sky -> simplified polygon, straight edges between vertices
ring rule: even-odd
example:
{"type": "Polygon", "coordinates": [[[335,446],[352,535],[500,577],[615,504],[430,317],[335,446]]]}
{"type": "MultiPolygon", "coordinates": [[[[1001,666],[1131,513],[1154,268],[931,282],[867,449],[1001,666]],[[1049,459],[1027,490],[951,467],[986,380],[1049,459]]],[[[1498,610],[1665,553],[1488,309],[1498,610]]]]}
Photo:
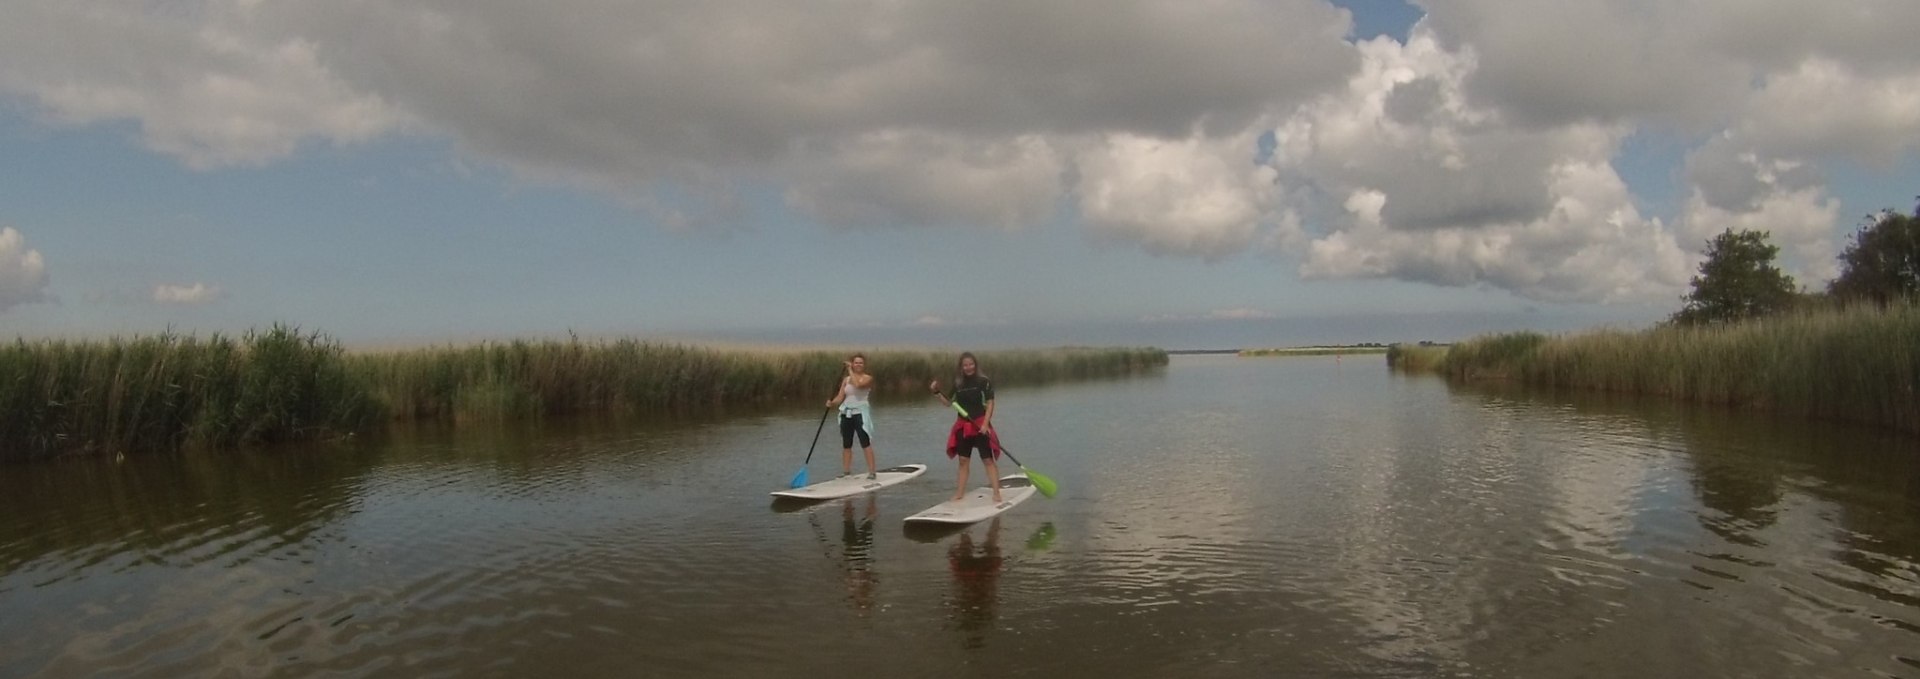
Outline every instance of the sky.
{"type": "Polygon", "coordinates": [[[1174,349],[1459,339],[1491,331],[1649,327],[1678,308],[1709,237],[1727,228],[1769,230],[1787,272],[1815,291],[1837,274],[1835,257],[1869,214],[1912,210],[1920,187],[1920,50],[1902,49],[1920,29],[1920,4],[1907,0],[1700,0],[1678,4],[1640,0],[1184,0],[909,2],[514,0],[8,0],[0,23],[0,337],[59,338],[228,333],[286,323],[361,347],[567,336],[796,344],[992,346],[1150,344],[1174,349]]]}

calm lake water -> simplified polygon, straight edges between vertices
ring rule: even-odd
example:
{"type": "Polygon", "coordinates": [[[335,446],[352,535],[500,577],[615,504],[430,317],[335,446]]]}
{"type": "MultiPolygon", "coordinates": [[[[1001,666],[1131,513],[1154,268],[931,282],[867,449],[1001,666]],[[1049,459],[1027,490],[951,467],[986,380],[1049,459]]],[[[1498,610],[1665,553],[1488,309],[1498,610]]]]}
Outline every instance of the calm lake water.
{"type": "MultiPolygon", "coordinates": [[[[799,468],[821,411],[809,408],[716,415],[692,422],[573,422],[406,433],[378,442],[252,453],[71,460],[0,468],[0,676],[1025,676],[1920,677],[1920,445],[1872,432],[1617,397],[1453,387],[1435,378],[1389,374],[1381,359],[1179,357],[1165,371],[1128,380],[1001,389],[998,425],[1013,453],[1063,486],[1056,500],[1037,496],[995,521],[948,533],[907,532],[899,520],[950,495],[955,471],[939,452],[950,416],[931,400],[881,402],[876,427],[882,464],[931,463],[926,476],[871,496],[796,508],[769,501],[799,468]]],[[[837,474],[839,449],[829,430],[811,466],[816,481],[837,474]]]]}

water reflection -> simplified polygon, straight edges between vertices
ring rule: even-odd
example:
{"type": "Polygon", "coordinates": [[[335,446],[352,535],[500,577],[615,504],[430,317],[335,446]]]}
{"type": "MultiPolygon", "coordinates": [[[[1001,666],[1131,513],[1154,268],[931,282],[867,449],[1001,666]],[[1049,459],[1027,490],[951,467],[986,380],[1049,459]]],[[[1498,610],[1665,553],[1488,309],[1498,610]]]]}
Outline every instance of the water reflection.
{"type": "Polygon", "coordinates": [[[1050,550],[1057,536],[1057,532],[1052,522],[1048,520],[1036,528],[1026,541],[1026,546],[1029,551],[1038,552],[1050,550]]]}
{"type": "MultiPolygon", "coordinates": [[[[1671,611],[1660,618],[1684,614],[1696,629],[1724,629],[1744,642],[1689,660],[1678,654],[1648,654],[1649,668],[1664,672],[1768,675],[1808,673],[1841,660],[1849,647],[1914,647],[1920,628],[1920,442],[1864,427],[1828,425],[1650,398],[1586,392],[1558,392],[1478,385],[1453,391],[1535,431],[1534,444],[1570,451],[1537,468],[1558,476],[1547,505],[1559,518],[1542,532],[1541,555],[1561,559],[1552,572],[1561,579],[1558,622],[1584,610],[1615,628],[1584,631],[1586,638],[1626,644],[1620,624],[1657,625],[1659,620],[1631,614],[1636,610],[1671,611]]],[[[1912,657],[1894,654],[1846,661],[1869,674],[1900,676],[1900,667],[1913,668],[1912,657]]]]}
{"type": "Polygon", "coordinates": [[[874,530],[878,516],[876,497],[870,493],[865,495],[864,501],[865,509],[857,522],[855,515],[855,500],[849,499],[841,501],[843,522],[842,541],[843,571],[849,599],[855,609],[864,616],[873,608],[878,580],[872,568],[874,530]]]}
{"type": "MultiPolygon", "coordinates": [[[[1454,386],[1324,361],[1238,361],[1181,362],[1160,379],[1010,391],[1009,424],[1030,432],[1034,459],[1073,490],[977,525],[899,533],[880,524],[940,501],[950,489],[928,480],[853,498],[764,509],[765,492],[793,474],[795,430],[810,435],[818,410],[648,427],[459,429],[359,447],[219,456],[76,460],[0,469],[0,676],[306,676],[833,676],[872,659],[895,676],[1070,676],[1920,676],[1920,451],[1911,440],[1651,400],[1454,386]],[[1179,426],[1132,426],[1164,412],[1180,403],[1179,426]]],[[[902,441],[938,441],[950,416],[901,403],[890,427],[902,441]]]]}
{"type": "Polygon", "coordinates": [[[960,633],[962,647],[968,649],[985,648],[988,633],[995,624],[999,579],[1004,564],[1000,548],[1001,518],[996,516],[987,524],[985,541],[976,546],[970,530],[962,531],[947,552],[952,582],[946,601],[950,626],[960,633]]]}

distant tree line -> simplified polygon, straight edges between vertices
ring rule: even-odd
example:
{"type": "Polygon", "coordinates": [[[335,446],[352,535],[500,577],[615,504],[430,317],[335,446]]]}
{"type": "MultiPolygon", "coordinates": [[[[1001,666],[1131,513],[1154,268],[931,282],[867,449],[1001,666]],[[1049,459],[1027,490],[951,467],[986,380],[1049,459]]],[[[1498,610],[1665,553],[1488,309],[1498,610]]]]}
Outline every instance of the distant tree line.
{"type": "Polygon", "coordinates": [[[1707,242],[1706,257],[1691,281],[1691,291],[1682,297],[1684,306],[1668,319],[1674,324],[1691,325],[1735,322],[1764,316],[1807,304],[1870,304],[1881,307],[1920,296],[1920,203],[1910,215],[1889,209],[1868,217],[1839,257],[1842,272],[1820,293],[1798,290],[1794,280],[1774,264],[1780,248],[1769,242],[1770,232],[1728,229],[1707,242]]]}

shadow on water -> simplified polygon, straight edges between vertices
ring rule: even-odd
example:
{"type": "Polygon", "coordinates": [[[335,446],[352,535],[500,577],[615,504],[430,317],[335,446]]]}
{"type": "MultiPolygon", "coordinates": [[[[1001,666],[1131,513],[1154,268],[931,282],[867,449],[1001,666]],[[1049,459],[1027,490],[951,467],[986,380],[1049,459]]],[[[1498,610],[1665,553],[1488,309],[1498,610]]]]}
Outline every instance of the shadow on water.
{"type": "Polygon", "coordinates": [[[769,507],[771,511],[781,514],[788,514],[808,510],[831,500],[815,500],[777,496],[772,498],[769,507]]]}
{"type": "Polygon", "coordinates": [[[967,531],[974,524],[954,524],[920,523],[916,522],[903,524],[903,534],[906,538],[915,542],[926,544],[939,543],[953,536],[967,531]]]}

